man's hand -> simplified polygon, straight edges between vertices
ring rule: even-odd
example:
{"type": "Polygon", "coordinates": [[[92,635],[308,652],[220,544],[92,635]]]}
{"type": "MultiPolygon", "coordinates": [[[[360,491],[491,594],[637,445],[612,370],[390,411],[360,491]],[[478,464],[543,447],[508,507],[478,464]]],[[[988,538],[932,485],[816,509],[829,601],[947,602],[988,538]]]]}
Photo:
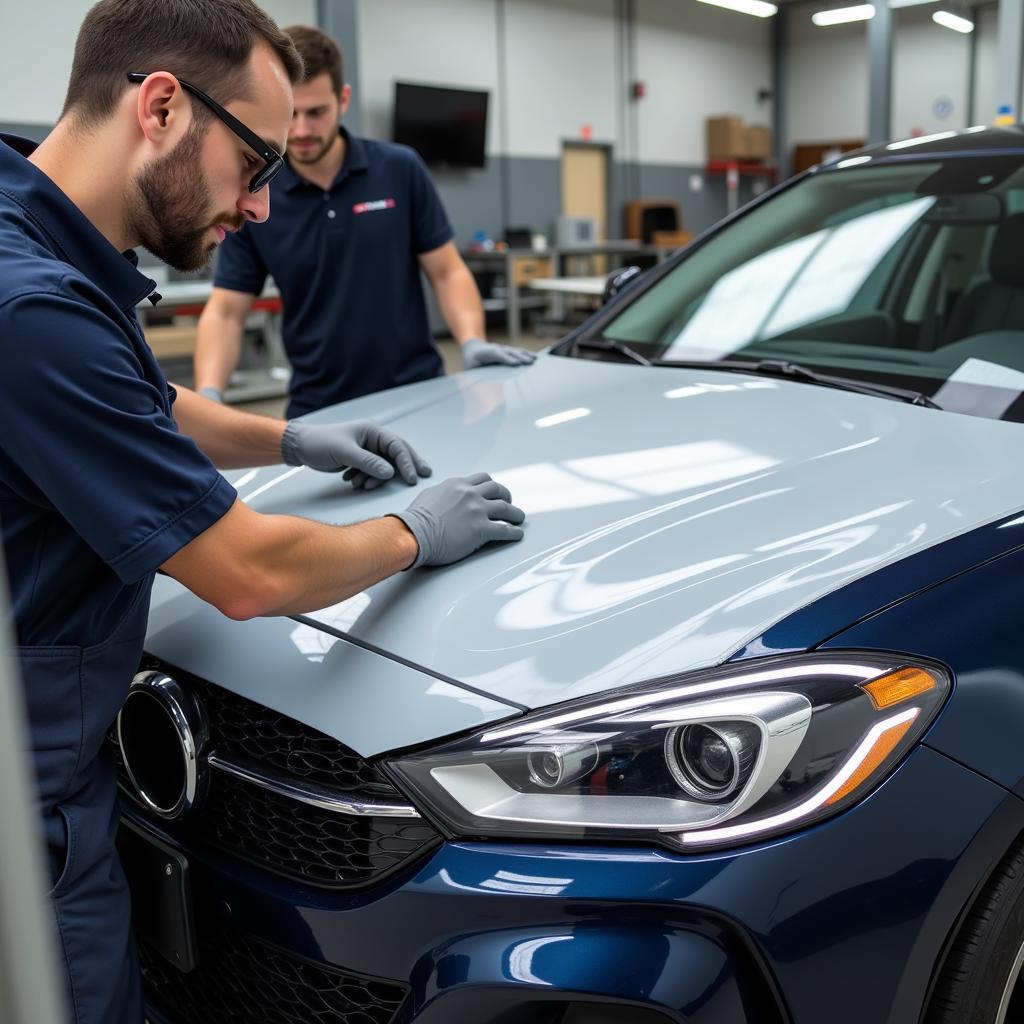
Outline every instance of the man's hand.
{"type": "Polygon", "coordinates": [[[354,487],[370,490],[394,476],[396,471],[407,485],[415,485],[420,477],[429,477],[432,470],[407,442],[392,432],[369,421],[354,421],[345,423],[318,425],[289,421],[282,435],[281,451],[284,462],[293,466],[303,465],[322,472],[339,472],[345,469],[344,479],[352,481],[354,487]]]}
{"type": "Polygon", "coordinates": [[[510,492],[484,472],[463,478],[452,478],[421,492],[405,511],[393,514],[405,524],[415,537],[419,547],[418,555],[410,568],[426,565],[443,565],[461,560],[489,541],[519,541],[523,536],[524,511],[511,504],[510,492]]]}
{"type": "Polygon", "coordinates": [[[515,366],[532,364],[536,358],[536,353],[527,349],[490,343],[473,337],[462,344],[463,369],[468,370],[487,365],[500,365],[515,366]]]}

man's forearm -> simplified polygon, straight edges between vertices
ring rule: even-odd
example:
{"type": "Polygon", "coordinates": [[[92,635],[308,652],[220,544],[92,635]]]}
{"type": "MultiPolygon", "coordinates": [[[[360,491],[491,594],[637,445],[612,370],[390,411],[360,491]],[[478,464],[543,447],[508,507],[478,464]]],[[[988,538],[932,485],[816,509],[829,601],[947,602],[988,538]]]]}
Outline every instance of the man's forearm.
{"type": "Polygon", "coordinates": [[[239,323],[236,319],[222,316],[213,310],[206,309],[197,324],[196,345],[194,356],[194,376],[196,390],[209,387],[222,392],[226,390],[232,373],[237,366],[240,358],[244,323],[239,323]]]}
{"type": "Polygon", "coordinates": [[[454,338],[460,345],[471,338],[485,338],[485,321],[481,297],[475,281],[468,268],[462,266],[437,281],[434,287],[441,313],[454,338]]]}
{"type": "Polygon", "coordinates": [[[282,462],[281,439],[286,424],[284,420],[242,412],[205,399],[189,389],[176,385],[177,395],[173,410],[175,420],[181,432],[189,436],[220,470],[278,464],[282,462]]]}
{"type": "Polygon", "coordinates": [[[399,518],[388,517],[340,527],[284,515],[260,515],[238,500],[223,518],[165,562],[162,570],[232,618],[242,620],[264,615],[295,615],[336,604],[412,565],[420,551],[415,537],[399,518]]]}
{"type": "Polygon", "coordinates": [[[417,541],[400,519],[390,516],[342,527],[305,522],[296,530],[290,543],[276,545],[265,562],[281,585],[276,606],[260,610],[260,614],[295,615],[336,604],[409,567],[417,557],[417,541]]]}

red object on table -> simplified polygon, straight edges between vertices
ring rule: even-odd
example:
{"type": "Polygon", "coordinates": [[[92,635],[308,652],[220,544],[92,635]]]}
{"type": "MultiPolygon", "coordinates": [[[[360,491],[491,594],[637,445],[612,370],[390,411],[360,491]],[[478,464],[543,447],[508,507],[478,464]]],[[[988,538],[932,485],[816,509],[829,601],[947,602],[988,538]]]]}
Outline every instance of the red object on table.
{"type": "Polygon", "coordinates": [[[707,162],[705,169],[707,175],[724,175],[726,179],[726,186],[728,201],[727,212],[731,214],[737,209],[740,177],[744,175],[767,177],[773,185],[777,179],[777,168],[775,164],[748,161],[726,160],[712,160],[707,162]]]}
{"type": "MultiPolygon", "coordinates": [[[[205,303],[194,304],[187,304],[161,305],[160,312],[171,312],[175,315],[186,316],[200,316],[205,308],[205,303]]],[[[261,311],[272,313],[280,313],[283,308],[279,297],[271,297],[267,298],[258,298],[253,301],[250,310],[254,312],[261,311]]]]}

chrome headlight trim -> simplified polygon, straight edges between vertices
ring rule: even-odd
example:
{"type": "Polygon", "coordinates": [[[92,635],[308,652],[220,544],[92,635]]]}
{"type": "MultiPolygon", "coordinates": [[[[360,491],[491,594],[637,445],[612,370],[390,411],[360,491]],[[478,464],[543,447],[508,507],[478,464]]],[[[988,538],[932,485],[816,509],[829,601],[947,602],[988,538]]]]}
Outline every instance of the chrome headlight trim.
{"type": "MultiPolygon", "coordinates": [[[[948,672],[936,663],[905,655],[874,652],[827,652],[780,656],[704,670],[526,716],[430,750],[397,757],[387,765],[421,809],[452,835],[596,838],[600,835],[660,840],[676,850],[727,846],[783,833],[838,812],[867,796],[915,745],[941,707],[952,685],[948,672]],[[742,766],[734,750],[733,783],[696,792],[673,761],[674,744],[688,725],[742,737],[742,766]],[[584,770],[558,772],[553,758],[546,781],[529,768],[541,753],[597,748],[584,770]]],[[[722,770],[725,747],[711,743],[701,748],[702,764],[722,770]]]]}

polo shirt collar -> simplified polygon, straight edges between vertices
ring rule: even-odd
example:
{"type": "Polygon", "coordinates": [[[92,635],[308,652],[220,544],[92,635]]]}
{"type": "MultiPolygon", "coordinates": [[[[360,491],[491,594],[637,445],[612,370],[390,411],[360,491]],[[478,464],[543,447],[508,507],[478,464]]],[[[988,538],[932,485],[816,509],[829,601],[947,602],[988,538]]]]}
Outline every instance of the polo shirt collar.
{"type": "MultiPolygon", "coordinates": [[[[350,134],[344,126],[339,126],[340,132],[346,143],[346,153],[342,167],[332,183],[331,189],[340,184],[352,173],[367,171],[369,165],[366,147],[361,139],[350,134]]],[[[285,191],[290,192],[304,185],[313,184],[296,172],[287,158],[284,167],[278,176],[285,191]]]]}
{"type": "Polygon", "coordinates": [[[14,135],[0,134],[0,191],[17,203],[46,234],[60,255],[104,292],[123,310],[131,308],[154,290],[157,284],[137,270],[137,257],[134,251],[120,253],[51,179],[27,159],[36,148],[36,143],[14,135]]]}

